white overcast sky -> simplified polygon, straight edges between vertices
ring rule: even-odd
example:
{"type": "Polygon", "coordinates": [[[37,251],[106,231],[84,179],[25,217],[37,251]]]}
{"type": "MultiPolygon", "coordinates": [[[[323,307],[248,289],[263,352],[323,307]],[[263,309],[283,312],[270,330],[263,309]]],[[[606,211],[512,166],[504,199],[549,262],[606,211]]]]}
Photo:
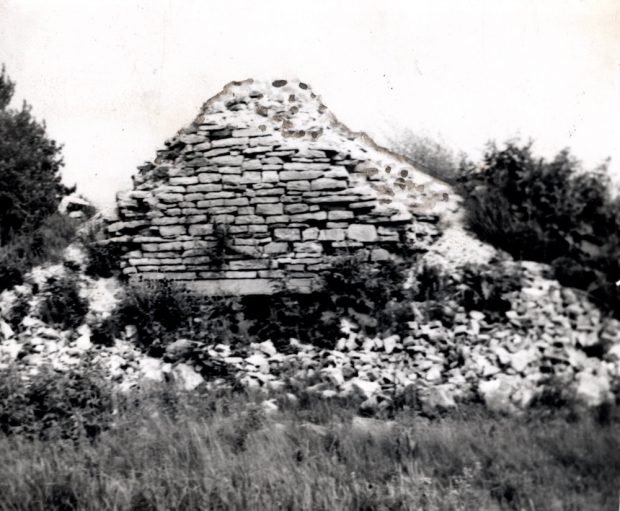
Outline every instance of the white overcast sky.
{"type": "Polygon", "coordinates": [[[620,0],[429,0],[303,0],[142,0],[0,0],[0,59],[17,85],[16,100],[30,102],[37,117],[46,121],[50,135],[64,145],[64,179],[99,204],[110,204],[116,191],[128,187],[136,165],[153,157],[163,141],[194,118],[201,104],[230,81],[248,78],[299,78],[308,82],[335,114],[353,129],[366,131],[380,142],[403,127],[439,138],[454,148],[478,156],[487,139],[504,140],[512,136],[533,137],[540,153],[547,156],[567,146],[590,167],[612,155],[612,172],[620,176],[620,0]]]}

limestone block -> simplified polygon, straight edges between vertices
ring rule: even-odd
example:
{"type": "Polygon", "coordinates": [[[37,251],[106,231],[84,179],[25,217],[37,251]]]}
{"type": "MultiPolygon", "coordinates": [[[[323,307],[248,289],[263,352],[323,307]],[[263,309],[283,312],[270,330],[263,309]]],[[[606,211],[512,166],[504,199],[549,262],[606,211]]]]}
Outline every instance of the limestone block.
{"type": "Polygon", "coordinates": [[[249,199],[246,197],[236,197],[234,198],[225,199],[224,201],[224,205],[227,206],[247,206],[249,203],[249,199]]]}
{"type": "Polygon", "coordinates": [[[193,147],[194,151],[200,152],[207,151],[212,148],[211,147],[211,143],[208,141],[207,141],[197,144],[193,147]]]}
{"type": "Polygon", "coordinates": [[[347,234],[348,239],[355,241],[368,242],[372,242],[377,241],[378,237],[376,228],[374,225],[364,224],[353,224],[348,227],[347,234]]]}
{"type": "Polygon", "coordinates": [[[288,243],[284,242],[271,242],[264,246],[264,250],[266,254],[278,254],[285,253],[289,251],[289,247],[288,243]]]}
{"type": "Polygon", "coordinates": [[[257,270],[268,269],[270,266],[270,261],[266,259],[251,259],[247,260],[236,260],[230,261],[229,266],[231,270],[257,270]]]}
{"type": "Polygon", "coordinates": [[[292,191],[290,190],[299,191],[305,191],[310,190],[310,181],[288,181],[287,183],[286,181],[286,186],[287,190],[292,191]]]}
{"type": "Polygon", "coordinates": [[[199,184],[197,185],[193,185],[187,186],[186,191],[189,193],[200,193],[220,191],[222,190],[221,184],[199,184]]]}
{"type": "Polygon", "coordinates": [[[205,194],[203,193],[190,193],[184,195],[185,202],[195,202],[206,199],[205,198],[205,194]]]}
{"type": "Polygon", "coordinates": [[[237,224],[261,224],[265,223],[265,219],[261,216],[253,215],[239,215],[241,216],[237,216],[234,223],[237,224]]]}
{"type": "Polygon", "coordinates": [[[253,197],[250,199],[250,203],[253,204],[272,204],[279,203],[281,202],[279,197],[271,196],[268,196],[264,197],[253,197]]]}
{"type": "Polygon", "coordinates": [[[272,147],[273,146],[265,146],[259,145],[261,146],[249,147],[243,150],[244,155],[245,154],[252,154],[265,153],[271,151],[272,147]]]}
{"type": "Polygon", "coordinates": [[[284,194],[285,190],[286,189],[278,187],[276,188],[272,188],[258,189],[257,188],[255,192],[256,196],[279,196],[283,194],[284,194]]]}
{"type": "Polygon", "coordinates": [[[229,166],[222,166],[218,167],[218,172],[221,174],[236,174],[240,175],[242,173],[242,169],[241,167],[229,166]]]}
{"type": "Polygon", "coordinates": [[[202,280],[187,283],[186,287],[195,292],[207,295],[230,295],[263,294],[272,294],[275,290],[275,284],[271,278],[253,278],[251,279],[238,279],[230,280],[224,279],[202,280]]]}
{"type": "Polygon", "coordinates": [[[323,175],[323,171],[317,170],[301,170],[297,171],[293,170],[284,170],[279,173],[279,178],[281,181],[304,180],[313,180],[319,178],[323,175]]]}
{"type": "Polygon", "coordinates": [[[242,165],[242,169],[245,170],[260,170],[262,169],[262,165],[260,161],[254,159],[251,159],[243,161],[242,165]]]}
{"type": "Polygon", "coordinates": [[[158,217],[160,218],[155,218],[151,220],[151,225],[155,226],[162,225],[172,225],[184,223],[185,219],[184,217],[158,217]]]}
{"type": "Polygon", "coordinates": [[[201,173],[197,175],[198,181],[201,183],[211,183],[220,182],[222,178],[221,174],[217,173],[201,173]]]}
{"type": "Polygon", "coordinates": [[[208,165],[209,162],[204,158],[200,157],[201,158],[196,158],[189,161],[185,162],[185,166],[188,167],[198,168],[201,167],[208,165]]]}
{"type": "Polygon", "coordinates": [[[208,209],[208,212],[212,215],[216,215],[233,213],[237,211],[239,207],[235,206],[221,206],[217,207],[212,207],[208,209]]]}
{"type": "Polygon", "coordinates": [[[240,184],[249,184],[260,183],[262,179],[262,177],[261,172],[255,171],[245,171],[241,176],[240,184]]]}
{"type": "Polygon", "coordinates": [[[147,222],[143,220],[133,220],[135,221],[117,222],[108,225],[106,230],[110,233],[114,233],[119,232],[123,230],[129,230],[145,226],[147,222]]]}
{"type": "Polygon", "coordinates": [[[338,190],[347,188],[347,184],[345,181],[341,180],[326,178],[319,178],[311,183],[311,189],[316,191],[323,190],[338,190]]]}
{"type": "Polygon", "coordinates": [[[307,171],[325,171],[330,169],[330,165],[327,163],[310,163],[293,162],[289,163],[284,163],[284,170],[307,171]]]}
{"type": "Polygon", "coordinates": [[[304,213],[300,214],[290,215],[290,220],[294,222],[322,221],[327,220],[327,212],[323,211],[318,211],[316,212],[312,212],[304,213]]]}
{"type": "Polygon", "coordinates": [[[268,170],[267,171],[263,171],[261,177],[262,182],[270,183],[273,182],[278,182],[279,180],[278,171],[268,170]]]}
{"type": "Polygon", "coordinates": [[[207,216],[203,214],[198,214],[196,215],[187,215],[185,219],[187,224],[199,223],[206,222],[207,218],[207,216]]]}
{"type": "Polygon", "coordinates": [[[248,228],[248,232],[253,233],[257,235],[268,232],[269,228],[267,225],[249,225],[248,228]]]}
{"type": "Polygon", "coordinates": [[[291,218],[287,215],[276,215],[272,216],[267,216],[266,219],[266,223],[268,224],[289,223],[290,219],[291,218]]]}
{"type": "Polygon", "coordinates": [[[281,215],[283,212],[283,205],[279,203],[271,204],[257,204],[256,209],[256,213],[259,215],[281,215]]]}
{"type": "Polygon", "coordinates": [[[181,242],[169,242],[167,243],[143,243],[141,248],[145,252],[172,251],[179,251],[183,249],[183,246],[181,242]]]}
{"type": "Polygon", "coordinates": [[[177,185],[191,185],[196,184],[198,183],[198,179],[195,175],[190,177],[171,177],[169,181],[170,184],[174,186],[177,185]]]}
{"type": "Polygon", "coordinates": [[[249,138],[245,137],[240,137],[238,138],[235,137],[231,138],[226,138],[214,140],[211,141],[212,148],[227,147],[238,145],[246,146],[249,142],[249,138]]]}
{"type": "Polygon", "coordinates": [[[204,142],[206,140],[205,136],[196,134],[187,134],[179,136],[179,140],[185,144],[196,144],[204,142]]]}
{"type": "Polygon", "coordinates": [[[156,192],[173,193],[183,193],[187,190],[185,186],[179,186],[163,185],[159,187],[158,187],[156,191],[156,192]]]}
{"type": "Polygon", "coordinates": [[[198,201],[196,205],[199,209],[195,210],[199,213],[202,212],[201,209],[205,209],[218,206],[223,206],[225,202],[225,199],[210,199],[212,200],[208,200],[198,201]]]}
{"type": "Polygon", "coordinates": [[[179,235],[186,234],[187,230],[185,226],[179,225],[171,225],[169,226],[160,226],[159,230],[162,236],[166,237],[170,237],[179,235]]]}
{"type": "Polygon", "coordinates": [[[216,215],[212,216],[211,220],[216,224],[231,224],[233,223],[235,218],[234,215],[228,214],[224,214],[220,215],[216,215]]]}
{"type": "Polygon", "coordinates": [[[307,204],[301,203],[292,203],[294,204],[289,204],[284,207],[284,211],[287,213],[292,214],[296,214],[303,213],[309,210],[309,206],[307,204]]]}
{"type": "Polygon", "coordinates": [[[193,225],[190,225],[188,230],[190,235],[208,235],[213,234],[214,228],[212,224],[197,224],[193,225]]]}
{"type": "Polygon", "coordinates": [[[333,210],[328,212],[328,219],[337,221],[340,220],[345,220],[353,218],[354,216],[353,212],[345,210],[333,210]]]}
{"type": "Polygon", "coordinates": [[[183,200],[183,195],[179,193],[157,193],[156,196],[160,201],[168,203],[175,203],[179,202],[183,200]]]}
{"type": "Polygon", "coordinates": [[[225,184],[241,184],[242,179],[241,175],[228,174],[224,174],[222,178],[222,183],[225,184]]]}
{"type": "Polygon", "coordinates": [[[358,209],[371,209],[375,207],[377,203],[378,202],[374,199],[368,199],[370,200],[362,201],[356,201],[352,202],[347,206],[350,208],[355,210],[358,209]]]}
{"type": "Polygon", "coordinates": [[[240,215],[254,215],[255,213],[255,208],[252,206],[244,206],[246,207],[241,207],[237,210],[237,214],[240,215]]]}
{"type": "Polygon", "coordinates": [[[230,150],[227,148],[216,148],[203,153],[203,156],[206,158],[228,154],[230,150]]]}
{"type": "Polygon", "coordinates": [[[319,240],[326,241],[341,241],[345,239],[346,235],[346,231],[343,229],[325,229],[320,231],[319,236],[319,240]]]}
{"type": "Polygon", "coordinates": [[[239,155],[233,156],[229,155],[227,156],[218,156],[210,158],[210,162],[217,165],[228,166],[240,166],[243,161],[243,156],[239,155]]]}
{"type": "Polygon", "coordinates": [[[341,167],[334,167],[324,173],[323,177],[327,178],[336,179],[347,179],[349,178],[349,174],[347,170],[345,168],[341,167]]]}
{"type": "Polygon", "coordinates": [[[309,241],[307,242],[299,242],[293,243],[293,251],[300,253],[321,253],[323,250],[323,246],[319,243],[309,241]]]}
{"type": "Polygon", "coordinates": [[[302,239],[305,241],[311,240],[315,240],[319,239],[319,229],[315,227],[310,228],[306,229],[302,232],[302,239]]]}
{"type": "Polygon", "coordinates": [[[164,279],[175,280],[194,280],[197,276],[195,272],[145,272],[139,274],[144,278],[154,280],[160,280],[164,279]]]}
{"type": "Polygon", "coordinates": [[[382,261],[389,260],[391,257],[390,253],[386,250],[382,248],[376,248],[371,251],[371,260],[374,261],[382,261]]]}
{"type": "Polygon", "coordinates": [[[293,228],[275,228],[274,231],[274,238],[281,240],[294,241],[298,241],[301,239],[300,234],[300,230],[293,228]]]}
{"type": "Polygon", "coordinates": [[[308,202],[313,203],[324,204],[331,203],[335,204],[344,203],[352,203],[359,200],[359,196],[350,194],[344,194],[340,195],[334,194],[325,195],[321,194],[321,195],[310,197],[307,200],[308,202]]]}

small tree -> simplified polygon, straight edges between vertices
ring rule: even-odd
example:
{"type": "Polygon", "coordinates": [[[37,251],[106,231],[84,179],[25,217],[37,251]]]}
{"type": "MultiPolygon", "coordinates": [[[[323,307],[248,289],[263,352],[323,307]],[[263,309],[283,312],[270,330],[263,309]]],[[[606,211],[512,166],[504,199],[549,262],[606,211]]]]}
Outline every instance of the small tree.
{"type": "Polygon", "coordinates": [[[31,114],[31,107],[25,101],[20,109],[8,108],[16,86],[9,78],[3,65],[0,75],[0,246],[6,245],[18,233],[28,233],[40,226],[45,219],[55,212],[62,197],[72,191],[61,183],[59,172],[63,164],[60,146],[47,136],[45,124],[37,121],[31,114]]]}

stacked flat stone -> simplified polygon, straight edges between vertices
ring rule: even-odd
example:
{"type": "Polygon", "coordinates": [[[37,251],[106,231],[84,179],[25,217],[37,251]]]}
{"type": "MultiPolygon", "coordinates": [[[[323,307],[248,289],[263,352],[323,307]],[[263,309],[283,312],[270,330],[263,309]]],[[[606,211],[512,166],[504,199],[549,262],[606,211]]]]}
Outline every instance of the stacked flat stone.
{"type": "Polygon", "coordinates": [[[250,81],[229,83],[222,92],[206,103],[197,119],[167,143],[154,162],[143,165],[134,177],[134,190],[117,195],[117,218],[106,227],[111,241],[123,245],[122,271],[131,278],[175,280],[206,294],[271,293],[280,281],[299,291],[310,291],[322,272],[328,271],[333,258],[344,251],[358,252],[378,261],[389,257],[404,241],[422,251],[436,238],[438,215],[414,210],[413,216],[405,203],[395,200],[395,191],[414,191],[418,204],[424,203],[425,190],[411,179],[415,169],[382,167],[371,158],[374,148],[340,124],[304,83],[279,80],[268,84],[250,81]]]}

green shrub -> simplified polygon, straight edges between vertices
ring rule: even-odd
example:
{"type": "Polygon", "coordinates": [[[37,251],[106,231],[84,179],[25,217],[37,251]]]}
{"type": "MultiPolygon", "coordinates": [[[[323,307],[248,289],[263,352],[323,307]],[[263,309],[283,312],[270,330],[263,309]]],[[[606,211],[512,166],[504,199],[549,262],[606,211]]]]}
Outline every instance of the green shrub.
{"type": "Polygon", "coordinates": [[[60,373],[48,366],[40,366],[38,374],[28,377],[27,383],[14,368],[0,369],[0,431],[8,435],[17,434],[45,439],[58,438],[75,440],[84,435],[93,438],[108,426],[112,418],[112,390],[100,373],[86,365],[60,373]]]}
{"type": "Polygon", "coordinates": [[[505,312],[511,309],[509,293],[520,290],[523,286],[522,277],[519,269],[511,265],[505,265],[498,261],[492,261],[485,265],[469,264],[453,274],[449,274],[437,267],[425,265],[419,268],[415,276],[414,289],[414,299],[418,306],[418,310],[422,310],[426,315],[427,320],[439,320],[448,325],[453,324],[455,315],[459,310],[468,311],[479,311],[484,313],[491,322],[501,322],[506,321],[505,312]]]}
{"type": "Polygon", "coordinates": [[[411,319],[410,292],[404,288],[409,269],[409,263],[395,261],[369,262],[361,255],[339,257],[325,276],[319,289],[311,294],[302,294],[286,291],[267,297],[244,297],[242,301],[245,311],[245,317],[249,324],[249,333],[259,340],[269,339],[285,347],[291,337],[325,348],[333,348],[340,335],[341,319],[353,320],[360,327],[360,331],[366,335],[401,333],[407,328],[407,321],[411,319]]]}
{"type": "Polygon", "coordinates": [[[86,230],[81,239],[82,245],[86,251],[87,261],[85,272],[88,276],[107,278],[112,276],[117,273],[119,269],[120,257],[122,253],[122,246],[103,239],[103,230],[101,224],[92,224],[86,230]]]}
{"type": "Polygon", "coordinates": [[[47,135],[45,124],[36,120],[31,113],[31,108],[25,101],[20,109],[14,109],[9,107],[15,89],[14,84],[7,75],[3,65],[0,75],[0,247],[6,246],[18,237],[29,234],[37,230],[49,217],[54,215],[63,196],[73,191],[61,183],[60,170],[63,164],[60,146],[47,135]]]}
{"type": "Polygon", "coordinates": [[[76,276],[72,274],[68,274],[58,278],[53,278],[48,281],[43,291],[44,298],[39,307],[39,315],[44,322],[58,327],[62,329],[75,329],[82,323],[88,311],[88,301],[79,294],[79,287],[76,276]]]}
{"type": "Polygon", "coordinates": [[[464,165],[460,182],[466,200],[467,218],[470,228],[482,239],[508,252],[516,258],[550,263],[556,271],[556,276],[562,284],[586,290],[601,307],[620,315],[620,293],[615,283],[620,277],[620,201],[610,196],[609,179],[604,165],[592,172],[583,171],[578,161],[565,149],[550,161],[535,157],[531,150],[531,143],[508,142],[503,148],[489,145],[481,166],[464,165]]]}
{"type": "Polygon", "coordinates": [[[45,219],[42,225],[34,231],[17,237],[12,238],[11,242],[0,248],[0,290],[9,289],[16,285],[23,283],[24,275],[34,266],[47,262],[57,262],[61,260],[63,251],[75,237],[77,226],[79,222],[57,212],[45,219]]]}

